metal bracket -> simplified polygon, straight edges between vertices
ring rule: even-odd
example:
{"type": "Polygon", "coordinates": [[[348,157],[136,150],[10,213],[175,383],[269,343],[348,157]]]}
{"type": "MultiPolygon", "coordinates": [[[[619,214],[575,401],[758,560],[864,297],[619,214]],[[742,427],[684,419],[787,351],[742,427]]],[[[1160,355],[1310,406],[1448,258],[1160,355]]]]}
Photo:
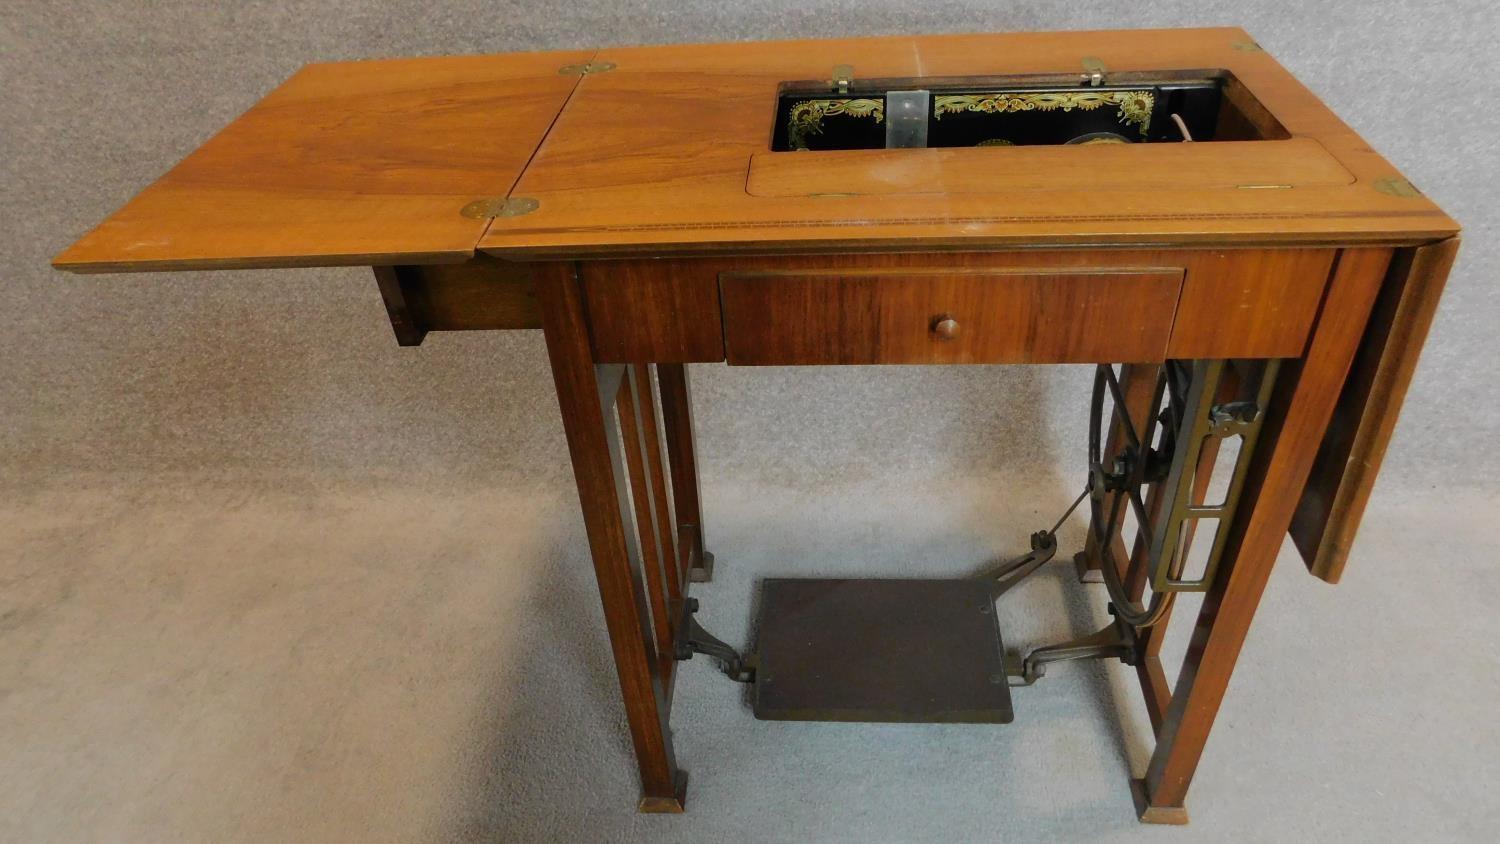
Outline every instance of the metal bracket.
{"type": "Polygon", "coordinates": [[[1176,438],[1171,468],[1163,483],[1169,506],[1165,508],[1166,518],[1153,530],[1150,551],[1153,562],[1152,590],[1157,592],[1206,591],[1210,586],[1228,536],[1228,525],[1233,518],[1244,481],[1279,368],[1279,360],[1266,361],[1254,398],[1215,403],[1215,396],[1227,363],[1221,360],[1195,362],[1185,404],[1185,426],[1176,438]],[[1240,450],[1230,475],[1223,501],[1216,505],[1193,503],[1192,488],[1202,453],[1210,441],[1220,442],[1233,437],[1240,437],[1240,450]],[[1201,577],[1194,579],[1181,576],[1189,551],[1181,542],[1185,522],[1206,519],[1218,522],[1201,577]]]}
{"type": "Polygon", "coordinates": [[[1109,626],[1093,634],[1066,642],[1034,649],[1024,657],[1020,664],[1008,663],[1006,670],[1010,686],[1029,686],[1045,675],[1046,665],[1053,662],[1117,658],[1127,665],[1138,664],[1139,647],[1135,629],[1117,618],[1109,626]]]}
{"type": "Polygon", "coordinates": [[[698,624],[693,615],[699,609],[699,601],[689,597],[683,603],[674,643],[674,658],[680,661],[691,659],[694,653],[701,653],[717,661],[725,674],[734,681],[744,683],[753,683],[755,679],[755,668],[732,647],[708,633],[698,624]]]}
{"type": "Polygon", "coordinates": [[[1245,433],[1252,429],[1259,418],[1261,411],[1260,405],[1253,401],[1241,400],[1212,406],[1209,413],[1211,425],[1209,435],[1216,438],[1224,438],[1245,433]]]}
{"type": "Polygon", "coordinates": [[[1138,432],[1127,421],[1124,430],[1127,446],[1106,470],[1100,453],[1103,398],[1112,393],[1117,407],[1124,405],[1124,396],[1111,366],[1101,366],[1097,371],[1090,425],[1090,494],[1095,534],[1108,561],[1101,568],[1122,617],[1133,626],[1150,626],[1163,604],[1154,600],[1152,608],[1143,610],[1125,597],[1107,541],[1122,522],[1122,509],[1129,505],[1149,539],[1148,560],[1152,589],[1157,596],[1181,591],[1205,591],[1212,581],[1228,535],[1226,525],[1232,521],[1280,364],[1275,359],[1263,363],[1257,380],[1243,386],[1240,397],[1217,402],[1220,384],[1229,362],[1222,360],[1172,361],[1163,367],[1153,400],[1157,405],[1167,396],[1167,407],[1138,432]],[[1209,442],[1216,443],[1238,436],[1241,444],[1221,504],[1195,503],[1192,492],[1200,461],[1209,442]],[[1204,519],[1217,521],[1215,535],[1200,576],[1195,579],[1182,576],[1189,550],[1182,545],[1186,524],[1204,519]],[[1157,519],[1148,516],[1140,488],[1151,483],[1159,484],[1164,504],[1157,519]],[[1163,436],[1159,448],[1148,448],[1158,429],[1163,436]],[[1106,509],[1107,493],[1116,493],[1113,504],[1106,509]],[[1136,456],[1144,449],[1148,452],[1144,462],[1136,456]]]}
{"type": "Polygon", "coordinates": [[[532,198],[523,197],[503,198],[495,197],[475,200],[465,205],[459,212],[463,216],[472,219],[487,219],[522,216],[536,210],[539,206],[539,200],[532,198]]]}
{"type": "Polygon", "coordinates": [[[1421,192],[1410,182],[1403,178],[1395,177],[1384,177],[1372,181],[1372,187],[1379,192],[1401,198],[1414,198],[1422,196],[1421,192]]]}
{"type": "Polygon", "coordinates": [[[931,107],[931,93],[927,90],[889,91],[886,96],[885,112],[886,128],[886,148],[924,148],[928,146],[928,124],[931,107]]]}
{"type": "Polygon", "coordinates": [[[854,78],[854,71],[852,65],[844,64],[834,65],[830,82],[835,91],[839,94],[844,95],[848,94],[854,78]]]}
{"type": "Polygon", "coordinates": [[[614,62],[602,61],[592,61],[587,63],[568,65],[558,68],[558,74],[564,75],[582,76],[595,73],[603,73],[614,69],[618,66],[614,62]]]}
{"type": "Polygon", "coordinates": [[[1084,71],[1082,81],[1090,87],[1101,87],[1105,81],[1104,76],[1107,70],[1102,60],[1093,56],[1087,56],[1081,60],[1084,71]]]}

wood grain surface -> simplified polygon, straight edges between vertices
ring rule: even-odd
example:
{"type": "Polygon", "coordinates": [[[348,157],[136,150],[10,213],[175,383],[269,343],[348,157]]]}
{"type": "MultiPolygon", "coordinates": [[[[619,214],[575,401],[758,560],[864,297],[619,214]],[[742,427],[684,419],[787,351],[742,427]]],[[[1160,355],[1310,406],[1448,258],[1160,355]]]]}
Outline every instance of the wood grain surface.
{"type": "Polygon", "coordinates": [[[1173,312],[1182,280],[1182,270],[1122,270],[1111,272],[950,272],[850,273],[835,275],[771,274],[731,274],[721,280],[727,361],[743,365],[1156,362],[1165,359],[1173,312]]]}
{"type": "MultiPolygon", "coordinates": [[[[1311,573],[1332,584],[1340,581],[1414,372],[1460,242],[1455,238],[1428,246],[1402,251],[1394,257],[1384,256],[1390,267],[1362,343],[1330,423],[1294,518],[1291,534],[1311,573]]],[[[1362,259],[1378,263],[1382,256],[1369,254],[1362,259]]]]}
{"type": "Polygon", "coordinates": [[[424,263],[466,260],[489,222],[459,214],[471,200],[506,195],[580,77],[558,74],[558,66],[589,59],[590,51],[409,59],[319,64],[304,68],[54,260],[59,269],[87,272],[424,263]]]}
{"type": "MultiPolygon", "coordinates": [[[[1145,778],[1146,812],[1181,807],[1263,592],[1357,348],[1382,280],[1384,265],[1352,250],[1345,252],[1331,278],[1312,337],[1300,361],[1286,365],[1278,379],[1276,394],[1247,473],[1236,518],[1231,523],[1219,571],[1203,598],[1182,669],[1174,685],[1145,778]]],[[[1388,250],[1371,250],[1376,259],[1388,250]]]]}
{"type": "Polygon", "coordinates": [[[1326,249],[1204,249],[1073,249],[948,253],[880,253],[609,260],[580,262],[596,359],[609,362],[707,362],[724,360],[724,333],[745,326],[745,319],[721,312],[720,278],[737,273],[781,273],[828,277],[853,272],[913,273],[938,280],[944,273],[1011,272],[1109,272],[1146,269],[1173,270],[1183,275],[1180,299],[1160,304],[1154,316],[1171,327],[1170,357],[1263,357],[1300,355],[1325,285],[1334,251],[1326,249]]]}
{"type": "Polygon", "coordinates": [[[1376,189],[1399,174],[1239,28],[955,35],[601,49],[596,60],[614,62],[615,69],[586,77],[515,190],[541,203],[536,213],[494,222],[479,247],[486,252],[568,256],[890,248],[983,248],[1017,244],[1160,242],[1220,243],[1422,241],[1449,235],[1456,225],[1421,194],[1395,195],[1376,189]],[[851,64],[857,79],[1076,74],[1091,55],[1112,71],[1225,70],[1289,134],[1284,140],[1107,147],[1102,145],[1064,151],[1005,146],[958,151],[770,152],[780,85],[829,79],[834,64],[851,64]],[[1239,187],[1275,178],[1293,188],[1239,187]]]}
{"type": "Polygon", "coordinates": [[[55,260],[63,270],[100,271],[459,262],[479,250],[507,257],[576,257],[845,249],[993,248],[1018,245],[1172,243],[1188,244],[1369,243],[1418,244],[1454,235],[1458,227],[1242,31],[1225,29],[993,34],[613,48],[603,50],[320,64],[305,68],[55,260]],[[1225,72],[1236,119],[1225,136],[1241,138],[1274,124],[1272,139],[1154,145],[772,153],[770,143],[780,85],[828,79],[835,64],[852,63],[857,80],[1077,74],[1085,57],[1098,57],[1111,72],[1225,72]],[[460,216],[457,211],[474,198],[537,199],[532,213],[489,220],[460,216]],[[557,70],[590,59],[611,69],[579,76],[557,70]]]}

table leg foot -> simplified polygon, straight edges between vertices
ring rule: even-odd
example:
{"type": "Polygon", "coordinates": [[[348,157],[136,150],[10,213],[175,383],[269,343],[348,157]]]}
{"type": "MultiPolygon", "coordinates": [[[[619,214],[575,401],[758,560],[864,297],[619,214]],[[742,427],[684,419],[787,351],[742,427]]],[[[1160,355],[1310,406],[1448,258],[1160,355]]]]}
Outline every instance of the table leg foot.
{"type": "Polygon", "coordinates": [[[1138,818],[1143,823],[1169,825],[1188,825],[1189,817],[1186,808],[1181,806],[1153,806],[1150,802],[1144,779],[1131,779],[1130,784],[1138,818]]]}
{"type": "Polygon", "coordinates": [[[703,551],[697,564],[689,569],[689,581],[696,583],[706,583],[712,580],[715,558],[711,552],[703,551]]]}
{"type": "Polygon", "coordinates": [[[1078,552],[1073,559],[1078,580],[1081,583],[1103,583],[1103,577],[1100,569],[1090,567],[1086,552],[1078,552]]]}
{"type": "Polygon", "coordinates": [[[678,770],[675,781],[674,794],[669,797],[643,795],[638,806],[638,812],[648,814],[680,814],[686,811],[685,798],[688,776],[685,771],[678,770]]]}

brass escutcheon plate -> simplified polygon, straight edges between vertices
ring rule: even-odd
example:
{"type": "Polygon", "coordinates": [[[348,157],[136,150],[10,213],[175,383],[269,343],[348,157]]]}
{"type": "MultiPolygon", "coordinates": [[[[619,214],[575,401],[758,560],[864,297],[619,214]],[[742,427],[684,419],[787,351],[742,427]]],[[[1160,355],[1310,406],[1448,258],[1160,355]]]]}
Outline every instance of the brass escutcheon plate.
{"type": "Polygon", "coordinates": [[[1397,177],[1385,177],[1375,180],[1372,184],[1375,190],[1393,196],[1404,198],[1412,198],[1422,196],[1421,192],[1407,180],[1397,177]]]}
{"type": "Polygon", "coordinates": [[[591,61],[587,63],[568,65],[559,68],[558,73],[562,75],[576,75],[580,76],[595,73],[600,73],[615,69],[617,65],[613,62],[603,61],[595,62],[591,61]]]}
{"type": "Polygon", "coordinates": [[[473,219],[487,219],[519,216],[530,213],[539,207],[539,201],[533,198],[516,197],[514,198],[485,198],[475,200],[465,205],[460,211],[461,216],[473,219]]]}

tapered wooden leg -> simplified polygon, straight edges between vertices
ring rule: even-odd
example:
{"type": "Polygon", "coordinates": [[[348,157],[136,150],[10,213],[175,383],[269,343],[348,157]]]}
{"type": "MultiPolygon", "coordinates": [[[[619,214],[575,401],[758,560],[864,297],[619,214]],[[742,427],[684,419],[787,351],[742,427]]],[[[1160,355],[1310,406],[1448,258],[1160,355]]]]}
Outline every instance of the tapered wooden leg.
{"type": "Polygon", "coordinates": [[[689,381],[685,364],[657,364],[661,395],[662,413],[676,516],[678,521],[683,567],[692,582],[707,582],[712,578],[714,559],[706,547],[703,526],[696,446],[694,440],[689,381]]]}
{"type": "Polygon", "coordinates": [[[670,707],[653,632],[648,600],[640,576],[640,555],[630,528],[630,500],[620,438],[612,409],[621,388],[629,389],[624,365],[597,366],[593,361],[578,281],[572,264],[546,264],[536,272],[535,287],[543,318],[545,337],[607,626],[641,778],[641,812],[683,812],[686,776],[676,768],[668,723],[670,707]]]}
{"type": "Polygon", "coordinates": [[[1390,256],[1390,249],[1344,250],[1329,284],[1311,340],[1301,362],[1284,366],[1242,489],[1239,511],[1231,524],[1219,570],[1204,598],[1144,782],[1137,783],[1139,816],[1144,822],[1186,823],[1185,797],[1255,611],[1288,528],[1295,507],[1354,354],[1390,256]]]}

